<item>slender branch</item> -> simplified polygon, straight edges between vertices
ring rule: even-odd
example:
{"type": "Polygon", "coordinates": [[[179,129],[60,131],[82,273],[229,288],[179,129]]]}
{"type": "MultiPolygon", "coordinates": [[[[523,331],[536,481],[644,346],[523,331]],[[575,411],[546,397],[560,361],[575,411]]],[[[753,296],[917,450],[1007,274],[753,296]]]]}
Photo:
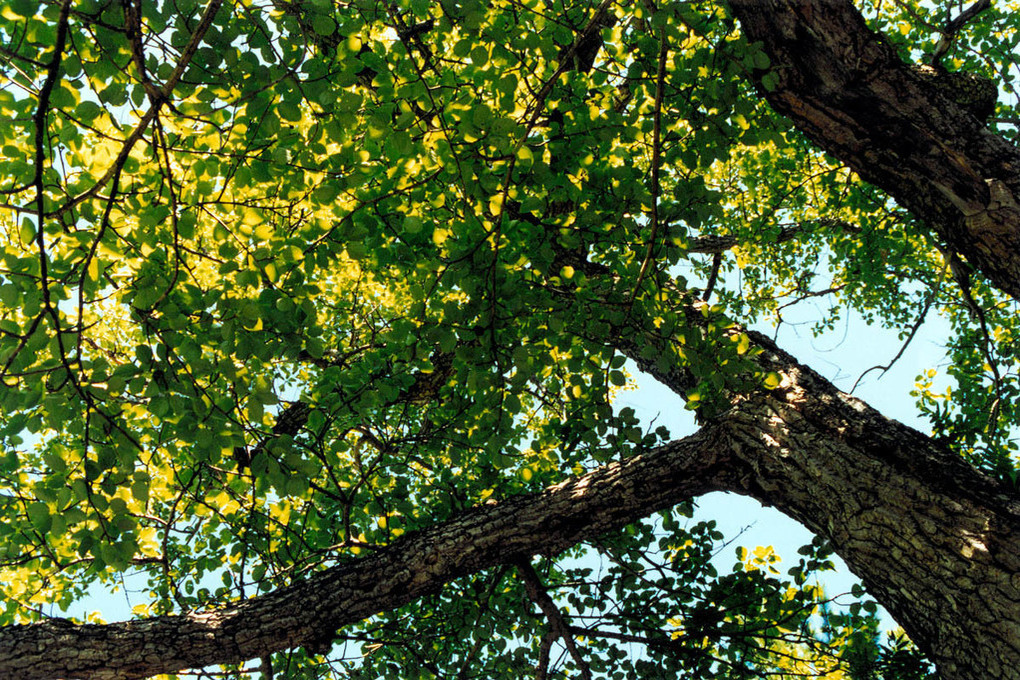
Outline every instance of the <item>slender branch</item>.
{"type": "Polygon", "coordinates": [[[39,105],[34,115],[35,135],[35,164],[33,182],[36,192],[36,243],[40,258],[40,283],[44,306],[53,319],[55,332],[59,335],[60,330],[58,313],[51,303],[49,290],[48,261],[45,239],[45,198],[44,175],[46,162],[45,141],[51,95],[58,79],[66,40],[71,0],[64,0],[59,16],[53,56],[47,67],[47,75],[39,94],[39,105]]]}
{"type": "Polygon", "coordinates": [[[938,64],[951,47],[961,29],[978,15],[991,7],[991,0],[978,0],[954,19],[948,22],[941,32],[942,36],[931,57],[930,61],[932,65],[938,64]]]}
{"type": "Polygon", "coordinates": [[[718,276],[721,268],[722,260],[722,252],[716,252],[713,256],[711,271],[707,282],[705,290],[702,296],[702,300],[708,302],[714,290],[714,288],[718,280],[718,276]]]}
{"type": "Polygon", "coordinates": [[[552,647],[555,642],[557,635],[550,629],[544,635],[540,644],[538,660],[536,664],[535,676],[535,680],[546,680],[548,677],[548,671],[552,647]]]}
{"type": "Polygon", "coordinates": [[[582,32],[568,49],[561,56],[556,71],[545,81],[533,100],[530,108],[531,114],[525,127],[525,131],[520,137],[514,150],[515,154],[525,142],[528,134],[535,124],[544,108],[545,102],[561,75],[573,69],[574,57],[579,47],[587,42],[595,32],[601,30],[606,13],[615,0],[603,0],[597,8],[582,32]]]}
{"type": "MultiPolygon", "coordinates": [[[[488,604],[493,594],[507,571],[507,567],[502,567],[495,572],[490,581],[488,589],[482,599],[478,604],[477,611],[473,628],[477,629],[483,615],[488,609],[488,604]]],[[[466,680],[470,666],[473,662],[478,653],[487,640],[487,636],[479,634],[471,648],[464,657],[455,680],[466,680]]]]}
{"type": "Polygon", "coordinates": [[[113,163],[92,187],[74,197],[52,212],[47,217],[59,216],[70,210],[82,202],[96,196],[120,171],[134,146],[142,137],[163,106],[169,102],[173,91],[181,79],[222,4],[223,0],[211,0],[189,42],[184,49],[173,72],[162,88],[155,89],[155,98],[125,141],[113,163]]]}
{"type": "Polygon", "coordinates": [[[941,280],[939,280],[934,287],[932,287],[925,299],[924,304],[920,313],[912,326],[908,336],[897,353],[887,364],[873,366],[862,372],[849,391],[852,395],[863,378],[872,371],[881,370],[879,377],[880,380],[903,355],[907,348],[911,343],[919,329],[923,324],[934,300],[941,286],[941,280]]]}
{"type": "Polygon", "coordinates": [[[995,398],[990,408],[985,431],[991,435],[997,424],[1002,397],[1002,378],[997,363],[992,354],[992,349],[995,345],[988,328],[985,312],[973,297],[971,279],[972,268],[955,251],[936,243],[937,247],[946,263],[946,267],[959,288],[965,305],[972,320],[977,321],[981,337],[979,349],[992,375],[995,398]]]}
{"type": "Polygon", "coordinates": [[[549,623],[550,628],[549,632],[552,639],[561,639],[578,667],[582,678],[586,680],[591,680],[591,669],[577,647],[569,625],[565,620],[559,608],[546,591],[538,575],[527,559],[520,559],[515,565],[517,571],[521,577],[529,598],[539,606],[549,623]]]}
{"type": "Polygon", "coordinates": [[[150,105],[156,105],[160,97],[160,89],[154,85],[148,75],[145,64],[145,57],[141,29],[141,0],[122,0],[123,9],[125,17],[125,34],[128,40],[134,64],[140,81],[148,97],[150,105]]]}
{"type": "Polygon", "coordinates": [[[660,46],[658,60],[656,82],[656,91],[653,114],[653,127],[651,181],[651,231],[647,245],[645,256],[634,284],[630,298],[630,304],[634,302],[649,268],[654,260],[659,228],[658,200],[660,192],[661,138],[661,115],[664,92],[666,65],[668,50],[665,28],[663,26],[660,30],[660,46]]]}
{"type": "MultiPolygon", "coordinates": [[[[832,218],[822,218],[786,225],[782,225],[779,233],[770,239],[759,241],[763,243],[780,243],[792,240],[816,227],[829,228],[837,228],[850,233],[860,233],[861,229],[856,225],[840,220],[832,218]]],[[[687,252],[698,254],[714,254],[723,252],[743,243],[735,234],[696,237],[687,243],[687,252]]]]}

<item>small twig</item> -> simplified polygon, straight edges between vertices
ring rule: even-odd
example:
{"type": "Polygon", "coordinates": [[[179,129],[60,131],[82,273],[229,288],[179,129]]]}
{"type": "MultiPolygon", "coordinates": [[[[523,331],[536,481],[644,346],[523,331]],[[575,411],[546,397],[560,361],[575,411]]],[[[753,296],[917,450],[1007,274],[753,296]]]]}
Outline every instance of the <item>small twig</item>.
{"type": "Polygon", "coordinates": [[[800,303],[808,299],[824,296],[839,292],[844,289],[846,284],[835,285],[828,288],[815,291],[804,291],[802,283],[798,282],[797,287],[776,297],[782,297],[786,295],[791,295],[798,291],[802,291],[802,294],[790,301],[778,306],[775,310],[778,312],[792,306],[800,303]]]}
{"type": "Polygon", "coordinates": [[[648,242],[645,256],[632,290],[629,302],[631,305],[636,298],[643,280],[654,259],[659,228],[658,199],[660,192],[661,139],[661,116],[668,49],[665,28],[661,28],[656,83],[656,91],[653,115],[653,127],[651,181],[651,231],[648,242]]]}
{"type": "Polygon", "coordinates": [[[944,258],[953,277],[961,291],[965,304],[972,319],[977,321],[982,338],[979,349],[992,374],[995,398],[989,410],[986,433],[990,434],[997,424],[1002,397],[1002,378],[997,363],[992,355],[992,348],[994,344],[989,331],[984,311],[977,303],[972,294],[971,282],[970,278],[971,268],[969,264],[964,262],[956,252],[946,248],[938,247],[944,258]]]}
{"type": "MultiPolygon", "coordinates": [[[[580,652],[577,647],[568,625],[558,607],[549,595],[527,558],[522,558],[516,562],[514,566],[521,577],[529,598],[539,606],[549,623],[550,628],[543,642],[543,654],[548,664],[548,648],[557,639],[561,639],[577,665],[581,676],[585,680],[591,680],[592,676],[589,665],[580,652]]],[[[540,663],[537,673],[543,670],[540,663]]]]}
{"type": "Polygon", "coordinates": [[[961,283],[961,289],[971,316],[978,321],[982,337],[980,348],[981,353],[992,373],[995,398],[989,410],[986,433],[991,434],[997,424],[1002,396],[1002,379],[997,363],[992,355],[993,343],[988,327],[984,310],[978,305],[973,296],[968,282],[965,288],[961,283]]]}
{"type": "Polygon", "coordinates": [[[930,60],[931,65],[937,65],[949,50],[958,34],[964,26],[978,15],[991,7],[991,0],[979,0],[966,9],[953,20],[949,21],[941,31],[942,36],[933,53],[930,60]]]}
{"type": "Polygon", "coordinates": [[[702,300],[708,302],[714,290],[714,288],[718,280],[718,275],[721,267],[722,259],[722,252],[716,252],[713,256],[712,267],[704,293],[702,296],[702,300]]]}
{"type": "Polygon", "coordinates": [[[924,322],[932,304],[941,286],[941,279],[929,292],[925,299],[924,305],[917,319],[913,325],[905,341],[897,353],[887,364],[873,366],[861,373],[848,393],[853,394],[856,388],[864,377],[869,373],[876,370],[881,370],[879,378],[883,377],[902,356],[911,343],[920,327],[924,322]]]}

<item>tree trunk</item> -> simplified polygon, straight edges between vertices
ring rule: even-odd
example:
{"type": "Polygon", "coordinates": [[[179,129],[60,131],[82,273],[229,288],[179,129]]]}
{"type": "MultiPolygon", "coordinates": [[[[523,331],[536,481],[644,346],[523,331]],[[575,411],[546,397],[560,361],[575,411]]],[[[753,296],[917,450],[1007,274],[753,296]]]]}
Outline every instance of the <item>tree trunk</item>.
{"type": "MultiPolygon", "coordinates": [[[[763,368],[781,373],[779,388],[744,398],[694,435],[535,493],[474,509],[438,526],[403,538],[365,558],[330,569],[279,591],[209,612],[106,625],[77,625],[56,621],[0,629],[0,676],[13,680],[53,678],[138,678],[219,663],[239,662],[300,645],[323,649],[339,628],[437,591],[453,578],[539,553],[550,555],[713,489],[745,493],[783,511],[826,538],[935,663],[946,680],[983,677],[1020,678],[1020,502],[919,432],[883,417],[778,350],[766,337],[751,334],[762,348],[763,368]]],[[[659,375],[666,383],[676,383],[675,375],[659,375]]]]}
{"type": "Polygon", "coordinates": [[[943,80],[925,76],[920,69],[905,64],[883,37],[871,31],[850,0],[731,0],[732,7],[749,41],[760,41],[772,63],[768,69],[754,73],[760,91],[777,111],[789,117],[810,139],[854,169],[865,180],[878,186],[928,224],[952,251],[962,255],[1000,289],[1020,300],[1020,150],[987,128],[971,109],[954,101],[943,80]],[[767,73],[779,78],[772,90],[763,86],[761,77],[767,73]]]}
{"type": "MultiPolygon", "coordinates": [[[[814,532],[827,538],[868,590],[887,609],[921,649],[934,661],[944,679],[1020,677],[1020,500],[921,433],[885,417],[862,402],[836,390],[829,382],[775,349],[766,360],[782,371],[783,383],[766,398],[750,398],[727,416],[725,440],[733,455],[754,471],[745,478],[745,492],[799,520],[814,532]]],[[[757,343],[769,342],[758,335],[757,343]]]]}

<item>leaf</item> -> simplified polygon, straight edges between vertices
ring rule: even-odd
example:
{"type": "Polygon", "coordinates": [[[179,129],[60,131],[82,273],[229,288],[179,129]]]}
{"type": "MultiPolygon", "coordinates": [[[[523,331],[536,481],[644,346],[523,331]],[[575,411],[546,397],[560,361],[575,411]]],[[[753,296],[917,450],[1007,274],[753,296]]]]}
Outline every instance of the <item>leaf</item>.
{"type": "Polygon", "coordinates": [[[35,240],[37,231],[34,223],[30,218],[26,217],[22,219],[19,234],[22,244],[26,246],[32,246],[35,240]]]}
{"type": "Polygon", "coordinates": [[[746,333],[740,333],[737,337],[737,353],[741,355],[746,353],[750,346],[750,340],[746,333]]]}
{"type": "Polygon", "coordinates": [[[102,114],[103,110],[98,104],[92,101],[85,100],[79,103],[75,110],[75,114],[85,125],[93,125],[95,120],[102,114]]]}
{"type": "Polygon", "coordinates": [[[36,501],[28,504],[27,509],[27,514],[32,525],[35,529],[43,533],[48,532],[52,523],[52,518],[50,514],[49,508],[46,503],[36,501]]]}
{"type": "Polygon", "coordinates": [[[489,58],[489,50],[483,45],[478,45],[470,50],[470,58],[474,66],[481,68],[487,65],[489,58]]]}
{"type": "Polygon", "coordinates": [[[312,25],[313,29],[318,35],[326,37],[333,35],[336,31],[336,24],[333,19],[325,15],[317,14],[312,18],[312,25]]]}
{"type": "Polygon", "coordinates": [[[409,215],[404,218],[403,227],[404,231],[410,234],[417,234],[422,230],[423,222],[421,218],[417,216],[413,216],[409,215]]]}
{"type": "Polygon", "coordinates": [[[303,115],[300,107],[297,102],[285,101],[281,101],[277,109],[281,118],[282,119],[289,122],[296,122],[301,120],[303,115]]]}

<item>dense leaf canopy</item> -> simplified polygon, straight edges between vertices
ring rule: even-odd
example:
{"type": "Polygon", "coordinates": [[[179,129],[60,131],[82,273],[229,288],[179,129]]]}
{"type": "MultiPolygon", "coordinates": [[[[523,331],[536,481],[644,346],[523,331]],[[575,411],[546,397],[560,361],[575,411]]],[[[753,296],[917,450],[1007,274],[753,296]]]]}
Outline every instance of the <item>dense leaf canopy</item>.
{"type": "MultiPolygon", "coordinates": [[[[708,423],[739,393],[778,385],[778,375],[761,369],[745,326],[781,322],[799,302],[821,305],[820,334],[853,314],[896,330],[906,343],[928,316],[948,318],[947,362],[919,376],[915,394],[934,435],[978,467],[1012,484],[1017,479],[1018,323],[1015,303],[970,268],[930,228],[772,111],[764,96],[780,83],[760,43],[749,43],[726,3],[521,0],[148,2],[9,0],[0,7],[0,380],[0,625],[57,616],[99,584],[141,587],[134,613],[140,617],[201,610],[272,591],[478,506],[529,493],[680,436],[613,404],[639,369],[684,370],[686,407],[708,423]]],[[[822,539],[778,567],[770,550],[739,550],[733,572],[717,573],[720,534],[682,505],[566,553],[466,575],[438,593],[339,631],[336,647],[315,641],[267,660],[285,677],[515,677],[532,672],[600,677],[921,677],[925,667],[905,639],[879,636],[873,605],[831,609],[811,575],[829,564],[822,539]]],[[[1006,141],[1017,140],[1019,5],[1012,0],[960,17],[957,3],[879,2],[858,7],[904,58],[937,74],[966,72],[997,90],[996,110],[975,111],[1006,141]]]]}

